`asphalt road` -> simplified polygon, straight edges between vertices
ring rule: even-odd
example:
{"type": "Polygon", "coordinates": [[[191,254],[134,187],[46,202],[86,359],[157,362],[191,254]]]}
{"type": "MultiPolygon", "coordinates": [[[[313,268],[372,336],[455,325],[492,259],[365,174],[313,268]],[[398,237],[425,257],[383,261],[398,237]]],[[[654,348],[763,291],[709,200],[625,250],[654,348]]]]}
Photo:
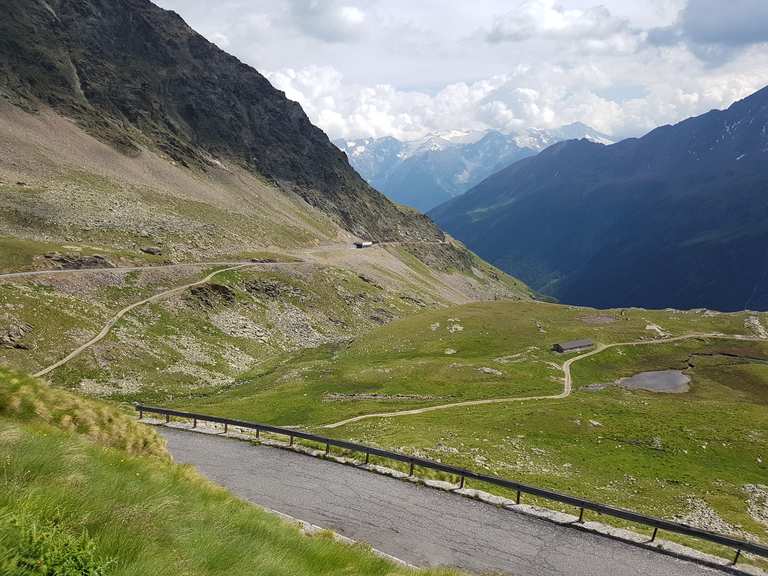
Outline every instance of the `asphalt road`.
{"type": "Polygon", "coordinates": [[[375,474],[362,470],[272,447],[258,446],[223,437],[160,427],[175,461],[194,465],[207,477],[243,499],[337,532],[418,566],[453,566],[477,573],[499,573],[524,576],[683,576],[722,573],[715,570],[621,542],[499,508],[452,494],[375,474]]]}

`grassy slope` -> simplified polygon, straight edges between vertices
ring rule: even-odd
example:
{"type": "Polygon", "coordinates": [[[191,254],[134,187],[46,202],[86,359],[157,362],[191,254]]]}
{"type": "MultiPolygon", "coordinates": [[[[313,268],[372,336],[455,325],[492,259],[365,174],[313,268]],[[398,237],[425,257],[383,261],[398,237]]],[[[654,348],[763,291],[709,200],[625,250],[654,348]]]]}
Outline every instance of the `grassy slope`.
{"type": "MultiPolygon", "coordinates": [[[[33,574],[9,563],[18,554],[21,546],[40,555],[42,538],[45,551],[84,538],[92,547],[93,565],[105,570],[88,574],[128,575],[139,574],[228,574],[302,575],[307,574],[403,574],[408,573],[358,547],[344,546],[324,537],[302,537],[295,528],[231,496],[201,478],[189,468],[174,465],[162,454],[162,447],[154,433],[105,404],[80,399],[0,369],[0,545],[0,565],[4,574],[33,574]],[[18,537],[20,530],[13,518],[37,526],[37,547],[18,537]],[[41,538],[44,532],[55,532],[53,537],[41,538]]],[[[81,570],[56,574],[85,574],[81,570]]]]}
{"type": "MultiPolygon", "coordinates": [[[[345,340],[393,318],[411,314],[421,307],[397,292],[382,289],[347,270],[298,263],[263,267],[220,274],[211,285],[227,287],[234,301],[217,298],[204,302],[191,291],[137,309],[120,322],[105,341],[50,375],[52,382],[74,388],[79,387],[121,399],[158,399],[187,394],[198,388],[216,391],[247,368],[284,351],[315,345],[319,342],[345,340]]],[[[33,372],[55,361],[95,333],[120,308],[149,295],[202,277],[206,272],[203,268],[178,270],[158,276],[154,271],[122,273],[123,280],[88,274],[76,280],[60,276],[49,284],[39,279],[34,284],[0,284],[0,306],[9,314],[33,327],[24,342],[30,349],[0,349],[0,359],[15,367],[33,372]]]]}
{"type": "Polygon", "coordinates": [[[96,249],[121,263],[156,261],[139,251],[142,246],[160,246],[163,251],[163,259],[190,260],[221,259],[271,246],[296,247],[335,239],[340,231],[328,218],[299,199],[283,193],[260,177],[231,166],[211,167],[207,172],[184,169],[150,151],[130,158],[89,136],[72,123],[50,112],[31,115],[6,105],[0,108],[0,146],[8,152],[0,161],[0,243],[14,247],[15,255],[7,258],[0,251],[0,271],[45,267],[38,256],[52,249],[67,251],[67,246],[78,245],[87,250],[96,249]]]}
{"type": "MultiPolygon", "coordinates": [[[[566,399],[461,408],[401,418],[369,420],[322,433],[405,451],[660,516],[685,518],[697,498],[727,524],[712,529],[768,540],[768,529],[748,514],[744,485],[765,483],[768,444],[767,365],[721,356],[693,356],[690,393],[667,395],[609,387],[599,392],[579,390],[585,385],[610,382],[646,369],[687,368],[690,354],[731,354],[768,359],[768,342],[699,339],[675,343],[610,349],[573,365],[574,394],[566,399]]],[[[241,387],[211,397],[174,402],[185,408],[283,424],[320,424],[363,413],[378,412],[463,399],[559,392],[562,385],[548,363],[565,360],[547,349],[552,342],[586,336],[607,343],[659,338],[647,325],[656,323],[674,335],[704,332],[750,334],[744,323],[748,315],[639,310],[603,311],[534,303],[485,303],[427,312],[383,327],[347,347],[309,351],[281,360],[243,377],[241,387]],[[369,400],[322,401],[330,393],[430,394],[441,398],[427,401],[369,400]],[[492,367],[505,373],[501,378],[476,371],[476,367],[492,367]],[[617,319],[609,324],[588,324],[598,315],[617,319]],[[459,324],[465,329],[451,333],[446,327],[459,324]],[[457,350],[455,355],[445,356],[448,347],[457,350]]]]}
{"type": "Polygon", "coordinates": [[[645,327],[655,322],[674,335],[701,332],[745,333],[744,316],[636,310],[599,312],[587,309],[530,302],[526,303],[495,302],[473,304],[441,310],[427,311],[380,328],[348,345],[329,346],[275,359],[240,377],[235,388],[225,392],[218,391],[211,397],[203,390],[193,399],[176,401],[184,407],[281,424],[320,425],[361,414],[476,399],[558,394],[563,386],[561,365],[565,358],[549,351],[554,342],[586,337],[605,343],[652,339],[658,335],[645,327]],[[378,394],[385,397],[378,400],[355,400],[354,394],[378,394]],[[601,316],[614,319],[611,323],[589,323],[601,316]],[[332,402],[327,401],[329,394],[347,395],[332,402]]]}

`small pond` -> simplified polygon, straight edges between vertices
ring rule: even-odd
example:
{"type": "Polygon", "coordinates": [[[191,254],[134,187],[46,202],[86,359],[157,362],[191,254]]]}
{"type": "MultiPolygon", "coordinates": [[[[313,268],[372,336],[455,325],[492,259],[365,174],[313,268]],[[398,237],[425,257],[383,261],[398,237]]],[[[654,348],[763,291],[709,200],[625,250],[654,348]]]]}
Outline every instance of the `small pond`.
{"type": "Polygon", "coordinates": [[[681,371],[675,370],[665,370],[663,371],[651,371],[639,373],[631,377],[619,379],[616,384],[626,389],[637,390],[642,390],[663,393],[683,393],[689,390],[690,378],[681,371]]]}

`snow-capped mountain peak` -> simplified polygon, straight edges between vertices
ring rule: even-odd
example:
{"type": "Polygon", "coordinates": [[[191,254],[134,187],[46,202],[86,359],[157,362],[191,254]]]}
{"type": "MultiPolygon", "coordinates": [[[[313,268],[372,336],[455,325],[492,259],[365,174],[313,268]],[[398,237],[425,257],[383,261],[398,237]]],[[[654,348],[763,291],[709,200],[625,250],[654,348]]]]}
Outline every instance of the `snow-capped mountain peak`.
{"type": "Polygon", "coordinates": [[[533,155],[551,145],[564,140],[585,138],[602,143],[611,143],[610,138],[581,123],[575,123],[555,129],[529,129],[507,134],[494,130],[447,130],[434,132],[417,139],[401,141],[392,137],[339,140],[335,144],[346,153],[353,167],[370,183],[395,201],[426,211],[454,196],[459,195],[495,172],[524,157],[533,155]]]}

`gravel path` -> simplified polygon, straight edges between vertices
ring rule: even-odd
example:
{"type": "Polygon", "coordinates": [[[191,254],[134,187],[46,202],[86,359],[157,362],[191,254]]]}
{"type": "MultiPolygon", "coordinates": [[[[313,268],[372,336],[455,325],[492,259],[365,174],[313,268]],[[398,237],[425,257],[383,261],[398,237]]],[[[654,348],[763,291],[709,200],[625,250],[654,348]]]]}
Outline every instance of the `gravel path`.
{"type": "Polygon", "coordinates": [[[109,320],[98,334],[88,341],[83,344],[60,360],[32,375],[35,377],[40,377],[44,376],[75,358],[107,336],[117,322],[128,313],[133,310],[148,303],[160,300],[172,294],[178,293],[193,287],[204,284],[216,276],[222,273],[243,268],[254,264],[238,264],[238,265],[218,270],[209,274],[200,280],[180,286],[154,295],[132,304],[122,309],[118,312],[109,320]]]}
{"type": "Polygon", "coordinates": [[[592,350],[569,359],[561,366],[564,376],[562,392],[554,395],[546,395],[522,397],[509,397],[464,401],[413,409],[381,413],[364,414],[321,426],[318,428],[332,429],[363,420],[374,418],[387,418],[414,415],[460,407],[527,401],[565,399],[572,394],[572,378],[571,367],[575,362],[614,347],[647,345],[669,343],[688,339],[705,338],[757,341],[765,341],[765,338],[740,335],[728,335],[717,333],[695,333],[686,335],[653,340],[645,340],[607,344],[599,344],[592,350]]]}
{"type": "Polygon", "coordinates": [[[474,572],[532,576],[689,576],[721,572],[615,540],[531,517],[452,494],[272,447],[257,446],[224,437],[160,427],[159,431],[167,439],[170,452],[178,462],[192,464],[203,474],[245,500],[332,530],[417,566],[449,565],[474,572]]]}
{"type": "Polygon", "coordinates": [[[196,262],[156,265],[130,266],[121,266],[102,268],[55,269],[0,273],[0,280],[39,276],[62,275],[72,275],[109,272],[113,273],[118,272],[124,272],[171,269],[176,269],[194,267],[202,267],[229,266],[249,264],[251,262],[237,261],[214,261],[210,262],[196,262]]]}

